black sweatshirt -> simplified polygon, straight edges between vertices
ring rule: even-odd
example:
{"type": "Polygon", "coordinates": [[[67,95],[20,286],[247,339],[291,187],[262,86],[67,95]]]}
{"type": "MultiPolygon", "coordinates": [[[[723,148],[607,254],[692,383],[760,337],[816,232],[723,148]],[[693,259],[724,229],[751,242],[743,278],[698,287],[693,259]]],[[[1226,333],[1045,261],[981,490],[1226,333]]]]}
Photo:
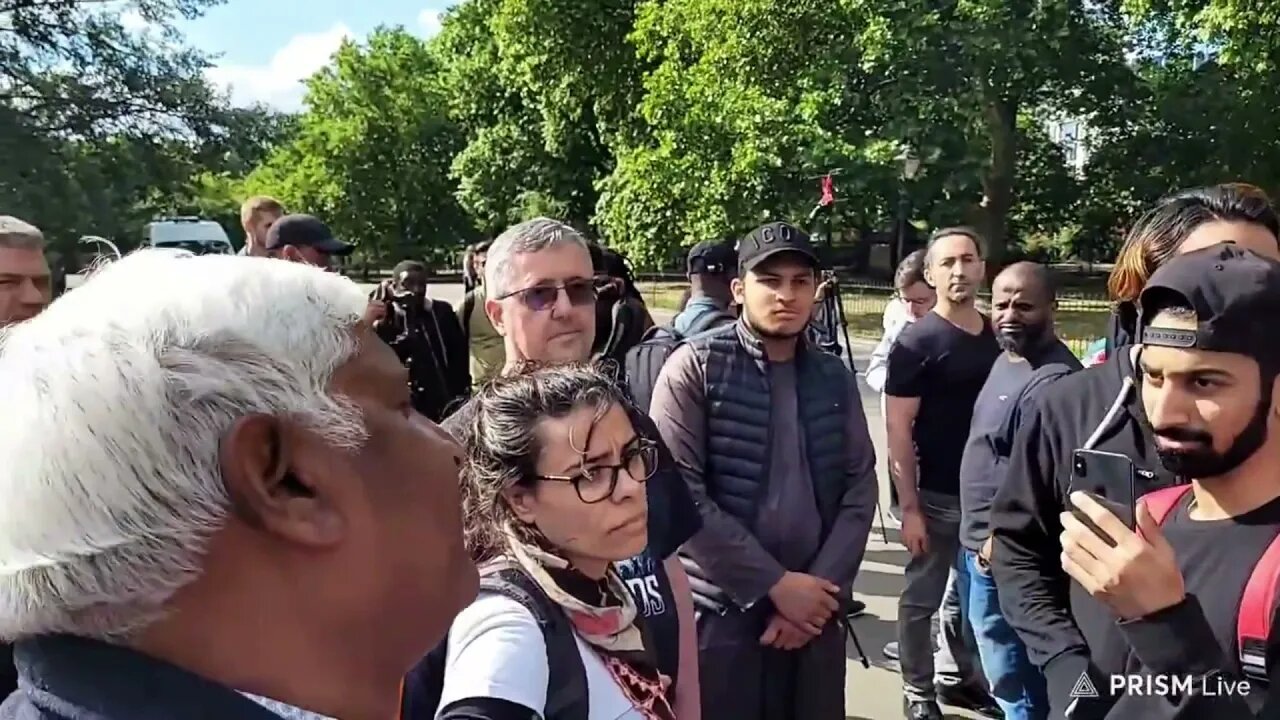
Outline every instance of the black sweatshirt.
{"type": "MultiPolygon", "coordinates": [[[[1035,408],[1025,417],[1013,448],[1005,481],[995,498],[990,519],[993,533],[992,573],[999,588],[1001,610],[1027,647],[1029,658],[1045,672],[1053,718],[1060,718],[1070,701],[1071,689],[1090,665],[1090,655],[1103,658],[1123,656],[1124,639],[1113,632],[1114,622],[1108,610],[1070,580],[1061,566],[1060,514],[1065,509],[1072,473],[1072,454],[1103,426],[1091,449],[1127,455],[1138,469],[1139,495],[1175,482],[1156,459],[1128,347],[1119,349],[1102,364],[1066,376],[1045,387],[1035,408]]],[[[1122,667],[1094,667],[1100,685],[1108,673],[1123,673],[1122,667]]]]}

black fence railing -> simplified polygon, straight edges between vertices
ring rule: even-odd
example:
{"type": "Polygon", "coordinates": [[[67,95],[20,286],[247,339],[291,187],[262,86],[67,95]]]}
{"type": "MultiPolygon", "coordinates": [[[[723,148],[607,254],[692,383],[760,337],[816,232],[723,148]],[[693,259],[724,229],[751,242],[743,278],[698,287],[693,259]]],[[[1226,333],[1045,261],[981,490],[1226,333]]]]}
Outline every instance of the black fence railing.
{"type": "MultiPolygon", "coordinates": [[[[1103,293],[1059,293],[1056,315],[1056,328],[1059,336],[1077,356],[1083,356],[1090,344],[1105,336],[1110,307],[1103,293]]],[[[893,295],[891,285],[860,281],[852,284],[841,284],[841,294],[850,337],[872,341],[878,340],[883,332],[883,314],[893,295]]],[[[651,309],[669,312],[676,310],[687,287],[684,283],[668,281],[647,276],[637,284],[651,309]]],[[[990,296],[980,295],[982,303],[989,303],[990,296]]]]}

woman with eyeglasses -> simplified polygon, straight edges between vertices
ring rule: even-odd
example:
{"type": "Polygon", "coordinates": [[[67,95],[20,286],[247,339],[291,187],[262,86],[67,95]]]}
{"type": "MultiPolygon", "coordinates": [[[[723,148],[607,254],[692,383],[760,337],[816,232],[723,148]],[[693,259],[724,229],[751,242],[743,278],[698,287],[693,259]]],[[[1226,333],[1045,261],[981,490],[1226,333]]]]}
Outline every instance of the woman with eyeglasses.
{"type": "Polygon", "coordinates": [[[646,483],[657,464],[656,446],[636,433],[616,385],[602,372],[583,364],[522,371],[492,382],[475,395],[469,412],[458,416],[449,428],[467,451],[462,475],[466,544],[483,577],[480,598],[458,616],[450,631],[438,717],[444,720],[515,720],[577,718],[584,720],[675,720],[668,694],[671,681],[661,673],[633,597],[614,569],[614,563],[634,557],[647,546],[646,483]],[[507,584],[508,591],[493,591],[495,578],[507,584]],[[563,661],[564,639],[568,637],[571,657],[563,661]]]}

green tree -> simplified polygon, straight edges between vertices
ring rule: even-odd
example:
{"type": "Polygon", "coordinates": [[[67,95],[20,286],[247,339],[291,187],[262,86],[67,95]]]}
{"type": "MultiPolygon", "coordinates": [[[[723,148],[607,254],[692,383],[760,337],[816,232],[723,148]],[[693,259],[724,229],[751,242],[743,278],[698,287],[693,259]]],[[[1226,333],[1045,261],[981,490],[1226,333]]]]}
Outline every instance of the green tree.
{"type": "Polygon", "coordinates": [[[1124,65],[1124,26],[1116,9],[1107,3],[1080,3],[1073,0],[973,0],[945,2],[854,0],[849,9],[864,72],[883,79],[869,99],[882,113],[881,136],[902,138],[918,146],[935,145],[941,135],[963,134],[970,159],[978,162],[979,182],[968,191],[990,239],[992,260],[998,264],[1008,243],[1009,216],[1018,200],[1019,174],[1026,139],[1019,126],[1019,117],[1052,108],[1079,115],[1108,109],[1116,93],[1134,83],[1131,71],[1124,65]]]}
{"type": "Polygon", "coordinates": [[[424,42],[402,29],[376,29],[364,44],[346,43],[335,53],[332,63],[307,81],[306,111],[298,120],[295,140],[277,151],[246,182],[245,192],[265,192],[279,196],[292,207],[322,215],[338,234],[358,243],[363,260],[380,265],[410,256],[443,255],[475,233],[455,199],[449,172],[451,160],[460,148],[460,135],[448,115],[447,99],[442,89],[438,60],[424,42]]]}

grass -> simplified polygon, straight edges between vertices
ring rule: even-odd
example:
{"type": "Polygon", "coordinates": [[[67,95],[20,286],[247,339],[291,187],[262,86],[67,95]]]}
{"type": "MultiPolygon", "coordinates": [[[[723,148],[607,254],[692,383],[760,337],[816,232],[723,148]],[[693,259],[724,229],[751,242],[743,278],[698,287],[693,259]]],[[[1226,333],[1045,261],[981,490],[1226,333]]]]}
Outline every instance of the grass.
{"type": "MultiPolygon", "coordinates": [[[[1109,309],[1103,300],[1061,297],[1056,317],[1058,336],[1078,355],[1082,355],[1089,344],[1105,335],[1109,309]]],[[[891,297],[884,289],[845,287],[842,298],[850,337],[875,340],[882,334],[882,320],[884,310],[891,297]]],[[[642,282],[639,287],[650,307],[675,312],[686,285],[674,282],[642,282]]]]}

